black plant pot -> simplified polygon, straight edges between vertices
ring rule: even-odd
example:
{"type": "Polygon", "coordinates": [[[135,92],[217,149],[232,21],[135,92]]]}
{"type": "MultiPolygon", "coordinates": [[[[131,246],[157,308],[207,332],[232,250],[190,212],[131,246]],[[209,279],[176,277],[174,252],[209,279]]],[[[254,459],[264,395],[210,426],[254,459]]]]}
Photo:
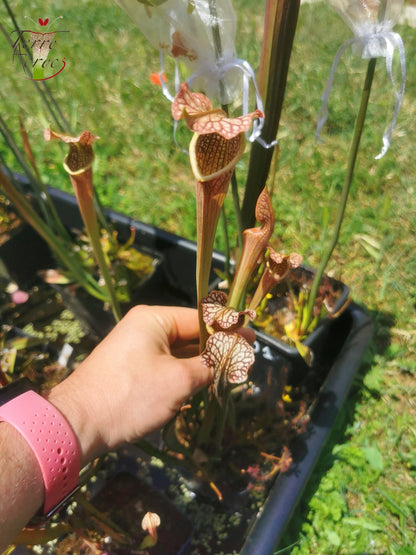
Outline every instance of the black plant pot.
{"type": "MultiPolygon", "coordinates": [[[[271,375],[276,382],[282,380],[287,384],[313,391],[314,397],[310,412],[310,422],[306,430],[295,438],[290,445],[293,462],[288,472],[279,474],[268,492],[266,500],[261,510],[247,511],[241,504],[237,510],[231,506],[225,509],[225,518],[231,518],[237,511],[244,512],[245,520],[238,530],[236,541],[231,548],[229,539],[218,540],[208,553],[223,552],[236,552],[248,555],[270,555],[281,539],[284,531],[301,497],[308,480],[348,393],[372,334],[371,321],[365,310],[351,302],[339,318],[328,321],[326,334],[318,334],[318,340],[314,345],[315,359],[312,367],[308,367],[300,358],[287,353],[263,334],[259,334],[255,343],[256,361],[250,377],[254,388],[264,392],[271,375]]],[[[129,238],[131,226],[136,230],[135,245],[140,249],[151,253],[159,259],[157,270],[138,293],[135,302],[191,306],[196,305],[195,280],[196,247],[195,243],[109,211],[109,217],[118,231],[120,242],[129,238]]],[[[69,228],[81,228],[82,225],[75,199],[70,195],[51,189],[51,194],[63,223],[69,228]]],[[[13,261],[26,255],[10,245],[0,249],[0,255],[9,272],[17,281],[18,273],[13,267],[13,261]]],[[[112,326],[110,320],[103,320],[101,310],[94,306],[91,320],[101,336],[112,326]]],[[[190,521],[189,536],[176,553],[192,553],[192,534],[201,533],[192,522],[192,515],[185,515],[185,519],[190,521]]],[[[154,487],[158,487],[164,496],[169,489],[169,479],[156,473],[154,477],[154,487]]],[[[225,257],[215,252],[213,259],[213,267],[223,268],[225,257]]],[[[43,244],[43,254],[33,258],[42,261],[42,265],[51,263],[47,250],[43,244]]],[[[23,245],[35,248],[31,239],[27,237],[23,245]]],[[[218,501],[213,504],[214,510],[223,511],[218,501]]],[[[203,532],[212,535],[216,532],[208,529],[203,532]]],[[[90,306],[85,305],[84,310],[90,313],[90,306]]],[[[133,458],[137,460],[136,451],[133,458]]]]}

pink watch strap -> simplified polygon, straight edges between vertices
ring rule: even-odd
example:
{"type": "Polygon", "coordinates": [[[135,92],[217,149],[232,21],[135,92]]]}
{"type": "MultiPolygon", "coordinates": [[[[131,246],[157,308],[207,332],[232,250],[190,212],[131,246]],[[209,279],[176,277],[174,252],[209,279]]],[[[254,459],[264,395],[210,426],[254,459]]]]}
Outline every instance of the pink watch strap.
{"type": "Polygon", "coordinates": [[[32,449],[38,460],[43,477],[45,489],[45,496],[43,512],[47,514],[77,487],[80,469],[80,458],[77,440],[69,424],[60,412],[50,403],[33,391],[27,391],[11,400],[0,407],[0,420],[6,421],[22,434],[32,449]]]}

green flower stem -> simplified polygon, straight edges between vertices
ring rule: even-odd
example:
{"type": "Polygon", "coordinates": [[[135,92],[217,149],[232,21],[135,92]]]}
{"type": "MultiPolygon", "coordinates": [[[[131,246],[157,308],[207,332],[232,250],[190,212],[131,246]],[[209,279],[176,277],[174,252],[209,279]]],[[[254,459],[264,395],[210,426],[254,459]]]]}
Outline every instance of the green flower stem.
{"type": "Polygon", "coordinates": [[[26,222],[34,228],[38,233],[48,244],[55,255],[71,273],[72,276],[92,295],[104,301],[108,300],[104,292],[92,278],[70,253],[67,244],[63,242],[61,238],[56,236],[35,211],[23,195],[17,191],[13,185],[0,168],[0,184],[5,193],[26,222]]]}
{"type": "Polygon", "coordinates": [[[360,106],[355,123],[354,132],[350,148],[346,172],[339,206],[332,238],[316,272],[309,296],[305,321],[307,325],[303,331],[307,332],[308,328],[312,321],[313,317],[313,310],[319,286],[324,272],[328,262],[337,244],[348,198],[349,193],[353,178],[353,174],[365,120],[376,63],[376,58],[372,58],[369,62],[362,93],[360,106]]]}
{"type": "Polygon", "coordinates": [[[117,322],[121,320],[122,314],[111,275],[109,269],[108,263],[101,246],[100,237],[100,233],[97,221],[94,214],[94,222],[89,223],[93,225],[86,225],[87,233],[88,233],[91,245],[106,286],[110,299],[113,315],[117,322]]]}
{"type": "MultiPolygon", "coordinates": [[[[218,20],[216,4],[216,0],[209,0],[208,4],[211,17],[214,23],[212,26],[212,32],[214,43],[216,58],[218,61],[222,56],[222,46],[219,26],[218,24],[218,20]]],[[[220,97],[222,101],[224,94],[224,84],[222,80],[220,80],[219,83],[220,97]]]]}

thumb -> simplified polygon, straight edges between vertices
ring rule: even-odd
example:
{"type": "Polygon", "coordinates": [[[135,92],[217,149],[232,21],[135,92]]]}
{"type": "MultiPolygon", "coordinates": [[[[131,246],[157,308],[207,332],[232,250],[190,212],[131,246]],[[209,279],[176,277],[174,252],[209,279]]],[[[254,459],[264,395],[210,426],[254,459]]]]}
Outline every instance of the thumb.
{"type": "Polygon", "coordinates": [[[199,355],[189,358],[180,359],[180,362],[187,376],[188,396],[191,396],[201,389],[209,385],[213,380],[213,373],[211,369],[201,361],[203,360],[199,355]]]}

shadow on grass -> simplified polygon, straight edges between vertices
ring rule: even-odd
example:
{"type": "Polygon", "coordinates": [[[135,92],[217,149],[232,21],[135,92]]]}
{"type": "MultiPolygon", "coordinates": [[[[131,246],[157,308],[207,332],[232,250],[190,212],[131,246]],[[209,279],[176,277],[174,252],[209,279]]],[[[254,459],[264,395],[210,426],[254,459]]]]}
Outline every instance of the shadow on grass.
{"type": "Polygon", "coordinates": [[[380,391],[369,389],[364,383],[364,378],[373,365],[375,356],[384,354],[391,342],[390,330],[395,324],[395,319],[391,314],[374,311],[369,311],[374,328],[374,334],[371,341],[347,399],[334,422],[330,436],[311,475],[301,499],[288,525],[281,542],[275,547],[274,555],[288,553],[299,543],[302,532],[303,523],[308,522],[309,506],[311,500],[317,491],[323,477],[329,472],[337,458],[332,452],[336,445],[348,443],[350,437],[347,431],[354,420],[356,406],[364,400],[364,391],[377,399],[381,397],[380,391]]]}

